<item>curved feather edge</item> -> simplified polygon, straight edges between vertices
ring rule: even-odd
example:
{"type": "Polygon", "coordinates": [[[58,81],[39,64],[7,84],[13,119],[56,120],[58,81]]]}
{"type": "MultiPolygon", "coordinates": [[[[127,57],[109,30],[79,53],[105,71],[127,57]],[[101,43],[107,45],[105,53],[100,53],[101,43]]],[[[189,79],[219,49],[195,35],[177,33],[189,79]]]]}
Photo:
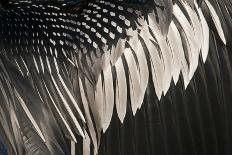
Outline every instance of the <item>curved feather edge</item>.
{"type": "Polygon", "coordinates": [[[133,35],[132,39],[128,41],[129,44],[132,49],[132,51],[131,51],[134,56],[136,61],[136,65],[138,70],[140,83],[140,93],[138,100],[138,110],[141,107],[143,100],[146,89],[148,83],[149,75],[148,65],[147,60],[145,55],[144,50],[141,43],[139,39],[139,35],[136,31],[133,35]]]}
{"type": "Polygon", "coordinates": [[[223,43],[226,44],[226,40],[225,37],[221,24],[220,20],[215,10],[211,4],[208,0],[204,0],[207,6],[210,11],[210,13],[216,28],[219,35],[223,43]]]}
{"type": "Polygon", "coordinates": [[[153,18],[151,17],[155,15],[151,15],[149,17],[148,15],[149,26],[151,29],[156,38],[155,39],[157,40],[157,44],[159,47],[159,49],[157,49],[160,54],[160,56],[159,56],[164,66],[164,74],[161,80],[162,81],[157,81],[162,83],[162,88],[161,88],[164,95],[166,94],[170,86],[171,81],[172,77],[173,66],[172,63],[173,62],[170,49],[168,47],[166,40],[166,36],[163,36],[157,28],[155,24],[152,19],[153,18]]]}
{"type": "Polygon", "coordinates": [[[143,29],[139,35],[141,37],[141,41],[144,42],[143,48],[144,52],[146,50],[149,56],[148,60],[146,61],[150,62],[151,69],[150,73],[151,71],[154,87],[155,88],[157,97],[160,99],[162,94],[162,80],[164,75],[164,65],[159,57],[157,49],[155,45],[156,44],[158,44],[151,35],[148,30],[148,25],[145,23],[144,22],[143,29]],[[160,80],[161,82],[159,82],[160,80]]]}
{"type": "Polygon", "coordinates": [[[109,125],[110,124],[113,113],[114,101],[114,94],[113,79],[112,75],[111,66],[107,68],[103,73],[104,80],[103,85],[103,132],[105,132],[109,125]]]}
{"type": "Polygon", "coordinates": [[[195,1],[195,5],[198,12],[199,17],[201,22],[199,23],[201,23],[202,31],[202,38],[203,36],[202,42],[203,40],[202,44],[201,51],[203,62],[205,62],[206,61],[209,49],[209,28],[207,23],[205,19],[201,9],[199,7],[197,3],[195,1]]]}
{"type": "Polygon", "coordinates": [[[178,22],[179,22],[181,26],[182,27],[178,30],[183,32],[182,39],[184,39],[186,40],[186,44],[184,45],[188,48],[184,49],[188,51],[185,52],[187,55],[186,59],[188,59],[189,69],[189,78],[191,79],[194,73],[198,62],[197,62],[193,59],[197,58],[193,56],[195,55],[193,54],[198,53],[197,45],[194,35],[193,29],[185,16],[181,10],[178,5],[174,5],[173,9],[173,13],[178,22]]]}
{"type": "MultiPolygon", "coordinates": [[[[176,84],[179,78],[179,75],[180,73],[182,69],[184,73],[187,73],[188,71],[187,63],[184,56],[184,51],[182,45],[181,38],[180,40],[180,35],[174,23],[172,21],[169,28],[169,31],[167,35],[167,41],[170,49],[171,49],[174,59],[174,64],[172,64],[176,67],[174,67],[173,76],[174,83],[176,84]]],[[[184,78],[186,82],[189,78],[185,76],[189,74],[184,74],[184,78]]]]}
{"type": "Polygon", "coordinates": [[[134,114],[135,114],[138,108],[139,101],[139,97],[141,94],[139,75],[139,74],[134,57],[132,54],[132,50],[130,48],[126,48],[124,52],[125,59],[128,67],[128,75],[130,95],[130,100],[132,108],[133,115],[134,114]]]}
{"type": "Polygon", "coordinates": [[[118,116],[121,122],[122,124],[123,122],[126,114],[127,104],[127,87],[124,86],[127,86],[125,71],[122,60],[120,57],[114,65],[116,73],[116,77],[115,96],[115,102],[118,116]]]}

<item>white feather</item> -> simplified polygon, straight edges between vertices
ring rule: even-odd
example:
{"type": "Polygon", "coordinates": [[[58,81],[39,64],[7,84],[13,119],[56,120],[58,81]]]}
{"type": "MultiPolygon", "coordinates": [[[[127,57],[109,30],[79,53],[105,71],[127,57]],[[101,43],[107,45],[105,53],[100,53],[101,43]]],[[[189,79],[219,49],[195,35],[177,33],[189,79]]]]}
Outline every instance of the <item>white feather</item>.
{"type": "Polygon", "coordinates": [[[119,58],[115,64],[115,68],[117,76],[116,79],[116,87],[115,91],[116,91],[115,99],[117,112],[119,118],[122,124],[124,119],[124,118],[126,114],[127,102],[127,88],[126,77],[124,68],[123,63],[121,58],[119,58]]]}
{"type": "Polygon", "coordinates": [[[103,73],[104,78],[103,85],[103,97],[104,95],[103,102],[103,120],[104,120],[103,127],[103,132],[105,132],[109,125],[111,120],[112,114],[113,116],[114,99],[114,92],[113,81],[111,67],[110,65],[103,73]]]}
{"type": "Polygon", "coordinates": [[[74,135],[74,134],[71,129],[69,125],[63,116],[59,109],[56,105],[55,102],[52,97],[44,81],[43,81],[45,88],[49,98],[50,98],[50,99],[52,103],[55,108],[55,109],[58,114],[59,118],[60,117],[59,121],[60,119],[65,127],[65,129],[63,130],[65,130],[70,134],[71,138],[74,142],[78,142],[77,141],[74,135]]]}
{"type": "Polygon", "coordinates": [[[140,82],[141,95],[139,97],[139,102],[138,100],[139,107],[137,108],[140,108],[142,104],[145,92],[147,87],[149,76],[148,66],[145,54],[143,48],[139,39],[138,36],[137,32],[135,32],[132,38],[129,42],[129,43],[134,51],[137,59],[138,61],[138,65],[137,65],[139,70],[140,82]]]}
{"type": "Polygon", "coordinates": [[[140,34],[141,37],[144,41],[148,50],[150,57],[151,58],[147,61],[150,61],[151,66],[152,78],[153,82],[157,97],[160,99],[162,94],[162,81],[164,74],[164,65],[159,58],[158,52],[155,46],[151,41],[151,40],[155,43],[156,41],[151,37],[149,32],[148,29],[148,25],[144,24],[144,26],[140,34]]]}
{"type": "Polygon", "coordinates": [[[53,76],[51,76],[52,81],[62,101],[64,106],[65,106],[66,109],[73,122],[74,126],[83,138],[84,136],[85,138],[83,131],[80,126],[80,125],[77,120],[71,109],[68,104],[65,98],[61,92],[53,76]]]}
{"type": "Polygon", "coordinates": [[[196,10],[193,10],[190,6],[185,3],[183,3],[183,5],[189,15],[191,22],[191,24],[193,31],[194,36],[192,36],[194,41],[196,44],[195,43],[196,49],[197,50],[192,53],[193,57],[193,64],[192,66],[194,73],[195,71],[196,70],[198,65],[199,55],[203,40],[202,40],[203,38],[202,33],[202,29],[197,13],[196,15],[196,10]]]}
{"type": "Polygon", "coordinates": [[[174,54],[178,55],[176,56],[177,58],[177,62],[178,60],[181,66],[181,71],[184,79],[184,83],[185,87],[186,88],[189,83],[190,79],[189,81],[189,69],[187,63],[187,61],[184,55],[184,49],[183,49],[181,37],[177,28],[175,24],[172,22],[170,25],[170,29],[169,29],[170,31],[168,35],[170,40],[169,40],[172,46],[174,46],[175,49],[175,50],[174,54]],[[172,40],[171,37],[174,37],[172,40]],[[175,46],[176,46],[178,47],[175,48],[175,46]],[[172,36],[169,36],[170,35],[172,36]]]}
{"type": "Polygon", "coordinates": [[[71,151],[71,155],[75,155],[75,150],[76,150],[75,146],[75,142],[71,140],[71,149],[70,149],[71,151]]]}
{"type": "Polygon", "coordinates": [[[115,63],[121,55],[123,52],[125,48],[125,39],[119,39],[116,46],[114,50],[110,50],[114,52],[111,54],[111,63],[114,64],[115,64],[115,63]]]}
{"type": "Polygon", "coordinates": [[[137,110],[140,106],[139,100],[141,95],[140,79],[139,72],[137,67],[136,62],[133,55],[132,56],[132,52],[130,48],[126,48],[124,52],[124,54],[128,67],[129,80],[130,92],[130,97],[132,109],[134,116],[137,110]]]}
{"type": "Polygon", "coordinates": [[[102,130],[104,122],[103,120],[104,114],[104,107],[103,109],[104,104],[103,93],[102,81],[102,77],[100,76],[99,75],[98,81],[96,85],[95,96],[95,101],[93,102],[96,102],[92,105],[91,103],[92,109],[94,112],[97,122],[96,121],[97,125],[99,125],[102,130]]]}
{"type": "Polygon", "coordinates": [[[208,7],[210,11],[210,13],[212,17],[214,23],[218,33],[223,43],[226,44],[226,40],[225,37],[221,24],[220,20],[215,10],[211,4],[208,0],[205,0],[205,2],[208,7]]]}
{"type": "Polygon", "coordinates": [[[83,138],[83,155],[90,155],[90,146],[91,142],[90,137],[89,137],[87,132],[85,130],[85,134],[86,136],[84,140],[83,138]]]}
{"type": "MultiPolygon", "coordinates": [[[[165,96],[170,86],[171,81],[173,72],[173,67],[172,63],[173,63],[171,52],[167,44],[166,40],[166,36],[163,36],[160,31],[156,28],[155,24],[151,18],[152,17],[148,16],[149,23],[150,23],[149,27],[150,27],[155,36],[160,49],[161,56],[161,60],[163,64],[164,68],[164,76],[162,78],[162,90],[165,96]]],[[[161,66],[156,66],[159,67],[161,66]]]]}
{"type": "Polygon", "coordinates": [[[176,28],[174,23],[172,21],[169,28],[169,31],[167,35],[167,41],[170,48],[172,52],[174,62],[173,65],[174,65],[173,69],[173,79],[175,84],[176,84],[179,78],[179,75],[182,67],[181,65],[181,61],[183,61],[184,55],[183,55],[184,53],[182,45],[181,40],[176,37],[180,37],[178,30],[176,28]]]}
{"type": "Polygon", "coordinates": [[[63,80],[63,79],[59,73],[57,74],[59,78],[59,79],[61,82],[61,83],[63,86],[66,92],[71,100],[79,115],[83,122],[85,122],[85,119],[77,103],[76,102],[76,101],[70,91],[67,87],[64,81],[63,80]]]}
{"type": "Polygon", "coordinates": [[[181,10],[178,5],[174,5],[173,9],[173,13],[176,18],[181,25],[181,26],[183,29],[185,36],[186,42],[187,40],[187,45],[188,49],[187,50],[189,58],[189,78],[191,79],[195,71],[196,65],[197,67],[198,62],[196,62],[195,57],[195,53],[198,53],[198,48],[194,35],[193,29],[185,16],[181,10]]]}
{"type": "Polygon", "coordinates": [[[202,32],[201,33],[203,38],[202,39],[201,53],[202,53],[203,62],[205,62],[208,55],[209,47],[209,28],[204,16],[201,9],[199,7],[197,3],[195,2],[196,9],[197,9],[200,20],[201,25],[202,29],[202,32]]]}

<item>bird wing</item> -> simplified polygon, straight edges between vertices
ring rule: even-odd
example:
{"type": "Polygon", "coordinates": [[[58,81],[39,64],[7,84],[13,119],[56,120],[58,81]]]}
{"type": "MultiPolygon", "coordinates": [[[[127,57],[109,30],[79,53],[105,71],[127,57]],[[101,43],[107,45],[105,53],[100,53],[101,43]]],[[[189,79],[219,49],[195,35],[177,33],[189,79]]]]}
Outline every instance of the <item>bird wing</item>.
{"type": "MultiPolygon", "coordinates": [[[[150,77],[158,98],[167,93],[172,79],[176,84],[181,73],[183,76],[186,89],[198,65],[199,54],[206,60],[208,52],[209,36],[209,30],[204,13],[197,2],[179,1],[173,5],[172,1],[168,0],[162,1],[147,1],[141,4],[137,4],[132,1],[82,1],[78,2],[68,1],[51,2],[29,1],[10,2],[0,9],[0,16],[1,22],[0,27],[1,33],[0,44],[2,68],[4,71],[1,88],[8,91],[2,94],[4,100],[13,99],[5,102],[2,108],[12,112],[10,116],[2,111],[4,121],[10,119],[12,124],[3,123],[4,131],[14,131],[6,135],[10,145],[15,152],[20,152],[19,148],[27,146],[29,141],[34,144],[28,151],[37,150],[33,148],[39,146],[40,151],[63,154],[69,153],[63,134],[74,142],[78,141],[76,134],[84,137],[83,144],[86,148],[90,147],[90,138],[94,146],[95,153],[99,144],[101,131],[105,132],[110,124],[113,113],[114,105],[121,123],[124,119],[129,106],[132,110],[134,115],[141,106],[148,83],[150,77]],[[19,138],[21,133],[27,139],[19,138]],[[19,131],[11,126],[16,126],[19,131]],[[5,84],[7,80],[9,84],[5,84]]],[[[203,1],[207,14],[207,18],[211,18],[223,43],[227,42],[219,19],[211,2],[203,1]]]]}

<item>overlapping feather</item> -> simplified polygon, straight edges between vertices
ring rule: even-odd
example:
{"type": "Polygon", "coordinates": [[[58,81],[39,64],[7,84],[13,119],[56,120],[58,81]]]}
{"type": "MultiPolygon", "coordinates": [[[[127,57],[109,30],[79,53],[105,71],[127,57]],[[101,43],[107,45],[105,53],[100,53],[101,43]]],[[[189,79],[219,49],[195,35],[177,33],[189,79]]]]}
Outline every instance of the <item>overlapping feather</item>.
{"type": "MultiPolygon", "coordinates": [[[[29,58],[14,59],[14,67],[22,76],[17,75],[11,82],[18,84],[18,88],[13,89],[12,95],[16,97],[21,111],[15,112],[12,110],[12,118],[22,114],[23,120],[19,122],[17,120],[11,121],[13,126],[19,129],[27,126],[31,132],[18,133],[15,129],[14,131],[15,135],[20,134],[33,136],[32,140],[37,141],[42,148],[47,148],[43,151],[54,151],[50,146],[53,144],[59,146],[55,138],[48,137],[56,134],[61,135],[61,131],[58,129],[53,133],[51,128],[46,129],[47,123],[43,124],[44,117],[39,117],[37,112],[33,113],[37,109],[31,109],[29,104],[32,100],[37,102],[42,106],[41,111],[47,108],[49,109],[47,113],[54,122],[54,126],[60,125],[63,133],[71,140],[71,153],[74,154],[76,138],[75,133],[79,134],[84,138],[83,145],[84,154],[89,154],[90,140],[94,146],[94,153],[97,154],[97,148],[99,144],[101,131],[105,132],[110,124],[113,113],[114,105],[116,108],[119,120],[123,123],[127,110],[127,104],[131,104],[133,115],[135,115],[137,110],[141,107],[149,78],[151,76],[158,100],[168,92],[172,78],[176,84],[182,72],[186,89],[198,65],[198,59],[201,52],[204,62],[206,61],[209,47],[209,29],[202,11],[195,0],[193,8],[185,0],[173,6],[173,21],[169,17],[170,12],[167,12],[168,19],[164,21],[164,28],[160,27],[160,23],[156,22],[154,12],[147,14],[147,18],[141,17],[136,29],[128,29],[126,33],[128,38],[119,39],[116,46],[113,46],[109,55],[109,49],[104,48],[106,53],[104,58],[99,59],[106,62],[96,62],[97,69],[101,68],[100,74],[92,74],[100,76],[93,79],[97,79],[96,85],[92,85],[89,79],[83,75],[78,75],[75,79],[78,83],[81,101],[78,100],[71,85],[68,69],[74,67],[78,73],[78,62],[70,59],[68,67],[55,57],[43,57],[32,54],[29,58]],[[23,81],[27,81],[34,90],[29,97],[22,97],[27,93],[28,89],[20,84],[19,79],[23,81]],[[83,124],[86,124],[88,129],[85,130],[83,124]],[[23,126],[23,121],[29,123],[23,126]],[[190,19],[185,16],[186,12],[190,19]],[[27,64],[33,65],[28,68],[27,64]],[[41,77],[40,81],[37,76],[41,77]]],[[[206,0],[205,2],[207,6],[218,33],[223,43],[227,43],[225,37],[219,18],[210,2],[206,0]]],[[[20,147],[15,148],[15,143],[19,143],[22,139],[7,134],[9,142],[14,152],[21,152],[20,147]]],[[[8,116],[2,115],[1,120],[2,125],[5,131],[13,127],[4,122],[8,116]]],[[[170,1],[166,1],[169,10],[172,10],[172,5],[169,6],[170,1]]],[[[10,66],[6,72],[12,72],[10,66]]],[[[62,136],[60,145],[64,144],[62,136]]],[[[3,114],[3,110],[0,106],[0,113],[3,114]]],[[[60,150],[61,154],[66,152],[60,150]]],[[[7,109],[15,109],[11,107],[7,109]]],[[[65,148],[67,146],[60,146],[65,148]]],[[[25,148],[29,150],[32,148],[25,148]]]]}

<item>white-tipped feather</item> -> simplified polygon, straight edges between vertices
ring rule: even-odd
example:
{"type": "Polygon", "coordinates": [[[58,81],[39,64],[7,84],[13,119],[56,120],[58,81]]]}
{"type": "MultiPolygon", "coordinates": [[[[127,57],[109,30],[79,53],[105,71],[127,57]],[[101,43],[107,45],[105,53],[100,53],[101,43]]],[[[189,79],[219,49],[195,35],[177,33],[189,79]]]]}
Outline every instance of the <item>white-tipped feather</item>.
{"type": "MultiPolygon", "coordinates": [[[[140,108],[142,104],[145,92],[147,87],[149,76],[148,66],[146,58],[141,42],[139,40],[137,32],[136,31],[133,35],[132,39],[129,42],[133,50],[135,56],[136,56],[138,63],[137,61],[138,71],[139,69],[140,83],[141,95],[139,95],[138,104],[139,107],[137,108],[140,108]]],[[[135,65],[134,67],[136,67],[135,65]]]]}
{"type": "Polygon", "coordinates": [[[158,99],[160,99],[162,94],[162,82],[159,81],[162,81],[164,74],[164,65],[159,57],[158,51],[157,50],[154,44],[156,44],[156,42],[151,36],[148,30],[148,26],[145,24],[144,23],[144,28],[141,32],[140,35],[141,37],[144,41],[148,50],[150,58],[148,61],[150,61],[151,66],[152,78],[154,86],[158,99]]]}
{"type": "Polygon", "coordinates": [[[120,57],[115,64],[116,76],[116,83],[115,94],[116,92],[115,98],[117,113],[119,118],[122,124],[124,119],[124,118],[126,114],[127,104],[127,87],[125,71],[122,60],[120,57]]]}
{"type": "Polygon", "coordinates": [[[182,29],[183,29],[184,34],[183,38],[184,37],[187,43],[186,43],[188,55],[189,63],[189,78],[191,79],[195,71],[196,65],[197,67],[198,62],[196,62],[195,57],[195,52],[196,54],[198,50],[197,46],[198,47],[196,42],[195,39],[193,29],[185,16],[181,10],[178,5],[174,5],[173,9],[173,13],[176,18],[180,24],[182,29]]]}
{"type": "Polygon", "coordinates": [[[116,46],[114,50],[112,50],[111,59],[111,63],[114,64],[116,62],[123,52],[125,48],[125,40],[123,39],[119,39],[116,46]]]}
{"type": "Polygon", "coordinates": [[[19,101],[22,107],[25,112],[25,113],[36,130],[36,131],[42,140],[45,142],[45,138],[37,123],[36,122],[33,117],[26,105],[26,104],[23,99],[20,95],[16,89],[14,89],[15,94],[19,101]]]}
{"type": "MultiPolygon", "coordinates": [[[[37,73],[46,73],[45,69],[52,73],[57,73],[57,76],[50,75],[54,88],[64,107],[67,117],[65,117],[63,112],[55,101],[53,94],[49,92],[49,88],[44,81],[42,83],[45,87],[45,91],[52,107],[55,109],[57,118],[62,124],[63,133],[71,139],[71,155],[75,155],[76,149],[75,143],[77,140],[69,124],[70,123],[83,138],[83,155],[91,155],[90,146],[94,145],[94,154],[97,154],[100,140],[101,131],[105,132],[109,126],[113,115],[114,104],[116,104],[116,109],[120,122],[123,123],[127,112],[128,94],[130,98],[133,115],[136,114],[137,109],[141,108],[149,78],[149,73],[151,75],[157,97],[160,101],[163,93],[165,95],[169,89],[172,78],[177,85],[180,73],[182,72],[184,80],[185,89],[197,68],[199,55],[201,50],[204,63],[206,61],[209,48],[209,28],[203,14],[196,1],[193,0],[195,7],[190,6],[190,2],[182,0],[173,6],[173,16],[175,20],[171,22],[167,36],[161,32],[162,24],[166,28],[167,24],[163,23],[165,15],[159,16],[163,10],[158,8],[158,15],[161,20],[161,26],[156,20],[156,16],[154,12],[150,12],[146,20],[141,16],[138,21],[136,30],[131,27],[124,29],[126,33],[127,37],[119,39],[116,45],[112,45],[110,51],[107,43],[100,49],[100,48],[95,53],[84,47],[75,51],[80,55],[85,54],[86,58],[86,66],[91,67],[90,71],[83,69],[84,73],[77,77],[79,81],[80,96],[85,114],[81,111],[73,93],[66,84],[65,78],[59,74],[59,71],[63,71],[60,67],[57,50],[53,52],[51,46],[49,51],[51,55],[55,53],[55,57],[49,57],[46,55],[44,61],[40,55],[38,56],[32,54],[31,61],[37,73]],[[83,130],[74,114],[77,111],[81,119],[89,130],[83,130]],[[94,79],[98,83],[86,80],[89,75],[94,79]],[[70,106],[68,101],[71,101],[72,106],[70,106]],[[131,47],[126,47],[127,43],[131,47]],[[115,75],[112,70],[115,69],[115,75]],[[71,107],[75,108],[73,112],[71,107]],[[188,14],[189,18],[184,15],[188,14]],[[58,76],[58,79],[53,78],[58,76]]],[[[45,138],[43,134],[21,95],[15,88],[14,93],[26,115],[40,137],[45,143],[45,138]]],[[[225,36],[218,16],[215,10],[209,1],[204,0],[214,23],[219,36],[223,43],[226,44],[225,36]]],[[[84,67],[85,65],[80,62],[76,56],[71,53],[71,59],[68,54],[62,47],[62,51],[68,62],[74,66],[84,67]]],[[[24,66],[29,74],[29,69],[21,56],[23,63],[15,60],[15,65],[18,70],[24,77],[25,73],[23,73],[24,66]]],[[[43,97],[40,90],[35,85],[35,90],[43,102],[47,101],[43,97]]],[[[63,61],[65,74],[69,74],[69,66],[63,61]]],[[[10,144],[14,147],[15,142],[12,137],[8,137],[10,144]]],[[[16,118],[13,127],[21,129],[16,118]]],[[[12,111],[11,118],[16,117],[14,111],[12,111]]],[[[0,114],[5,112],[0,105],[0,114]]],[[[170,12],[166,16],[171,15],[171,8],[166,7],[170,12]]],[[[2,91],[2,95],[6,98],[6,92],[2,91]]],[[[0,82],[1,90],[5,89],[0,82]]],[[[8,122],[4,129],[9,128],[8,122]]],[[[2,119],[6,121],[5,116],[2,115],[2,119]]],[[[44,52],[48,54],[46,46],[44,52]]],[[[126,16],[126,24],[129,20],[126,16]]],[[[86,37],[88,33],[86,30],[86,37]]]]}
{"type": "Polygon", "coordinates": [[[48,69],[51,74],[51,71],[52,73],[51,68],[50,62],[48,56],[46,56],[46,61],[48,69]]]}
{"type": "Polygon", "coordinates": [[[53,60],[56,70],[56,72],[59,73],[59,67],[57,61],[58,60],[54,57],[53,56],[53,60]]]}
{"type": "MultiPolygon", "coordinates": [[[[187,61],[184,55],[184,49],[183,49],[181,37],[177,28],[175,24],[172,22],[170,25],[168,36],[168,40],[173,51],[175,56],[177,57],[177,63],[180,63],[181,71],[183,75],[185,87],[186,88],[189,82],[189,69],[187,63],[187,61]]],[[[175,77],[174,83],[175,82],[177,82],[175,77]]]]}
{"type": "Polygon", "coordinates": [[[55,109],[58,114],[59,118],[60,117],[59,121],[60,119],[65,127],[66,128],[62,130],[65,130],[69,133],[71,137],[70,137],[74,142],[78,142],[77,141],[74,135],[74,134],[71,129],[69,125],[65,119],[57,106],[50,93],[47,87],[47,86],[44,81],[43,81],[45,88],[49,98],[50,98],[51,102],[55,108],[55,109]]]}
{"type": "Polygon", "coordinates": [[[176,84],[179,78],[179,75],[182,67],[181,64],[182,60],[183,62],[184,56],[182,52],[184,52],[183,49],[181,41],[177,38],[179,34],[179,38],[180,36],[178,30],[176,28],[174,23],[172,21],[169,28],[169,31],[167,35],[167,41],[170,49],[171,49],[174,62],[173,64],[175,67],[173,69],[173,79],[175,84],[176,84]]]}
{"type": "Polygon", "coordinates": [[[85,122],[85,119],[77,103],[76,102],[76,101],[71,93],[67,87],[65,83],[60,74],[58,74],[59,79],[61,82],[66,92],[71,100],[79,115],[83,122],[85,122]]]}
{"type": "Polygon", "coordinates": [[[14,60],[18,69],[23,76],[25,74],[23,73],[21,68],[20,65],[19,65],[17,60],[15,58],[14,60]]]}
{"type": "Polygon", "coordinates": [[[184,7],[190,18],[190,21],[194,36],[192,36],[193,40],[192,40],[193,42],[192,43],[195,48],[194,49],[196,50],[192,51],[193,60],[192,60],[193,62],[192,69],[194,73],[195,71],[196,70],[198,65],[199,55],[201,47],[203,41],[201,40],[203,39],[202,35],[202,31],[199,19],[197,14],[196,13],[196,9],[194,10],[187,4],[184,2],[182,3],[184,7]]]}
{"type": "Polygon", "coordinates": [[[110,65],[103,73],[104,78],[103,87],[103,97],[104,95],[103,102],[103,121],[104,119],[103,128],[103,132],[105,132],[109,125],[111,120],[112,114],[113,116],[114,99],[114,93],[113,80],[111,67],[110,65]]]}
{"type": "Polygon", "coordinates": [[[219,35],[223,43],[226,44],[226,40],[225,37],[221,24],[220,20],[215,10],[211,4],[208,0],[205,0],[205,2],[208,7],[210,11],[210,13],[216,28],[219,35]]]}
{"type": "Polygon", "coordinates": [[[36,60],[34,55],[32,53],[32,58],[35,66],[38,73],[40,72],[38,67],[37,60],[36,60]]]}
{"type": "Polygon", "coordinates": [[[124,54],[128,67],[129,82],[130,92],[130,98],[132,109],[134,116],[137,110],[140,106],[139,100],[141,95],[140,78],[139,73],[134,56],[133,57],[132,50],[130,48],[126,48],[124,52],[124,54]]]}
{"type": "Polygon", "coordinates": [[[96,114],[95,119],[97,127],[103,128],[104,120],[103,122],[104,112],[104,107],[103,109],[104,104],[103,91],[103,85],[102,78],[103,77],[99,76],[98,81],[96,85],[95,96],[95,100],[93,105],[90,104],[91,108],[92,106],[93,113],[95,116],[96,114]]]}
{"type": "Polygon", "coordinates": [[[42,73],[44,73],[44,67],[43,60],[40,54],[39,58],[42,70],[42,73]]]}
{"type": "Polygon", "coordinates": [[[198,14],[200,19],[200,23],[202,28],[202,32],[201,33],[203,38],[202,39],[202,45],[201,50],[203,61],[204,62],[205,62],[208,55],[209,47],[209,28],[204,16],[202,12],[202,11],[197,4],[196,2],[195,4],[197,11],[198,9],[198,14]]]}
{"type": "Polygon", "coordinates": [[[74,126],[82,137],[85,137],[82,129],[80,126],[79,122],[78,122],[76,117],[74,115],[65,98],[61,92],[53,76],[51,76],[52,81],[62,101],[67,111],[73,122],[74,126]]]}
{"type": "MultiPolygon", "coordinates": [[[[157,29],[156,25],[153,20],[152,20],[150,16],[148,16],[149,24],[150,24],[149,26],[151,29],[156,38],[159,47],[160,48],[156,50],[160,50],[160,58],[163,64],[164,70],[164,74],[161,81],[158,81],[159,83],[161,82],[162,84],[162,91],[164,94],[165,95],[168,90],[169,89],[172,77],[173,66],[172,64],[173,62],[170,49],[169,48],[166,41],[166,36],[163,36],[159,30],[157,29]]],[[[158,66],[156,67],[160,67],[162,66],[158,66]]],[[[154,16],[153,18],[155,18],[154,16]]],[[[150,50],[149,52],[151,52],[150,50]]]]}

